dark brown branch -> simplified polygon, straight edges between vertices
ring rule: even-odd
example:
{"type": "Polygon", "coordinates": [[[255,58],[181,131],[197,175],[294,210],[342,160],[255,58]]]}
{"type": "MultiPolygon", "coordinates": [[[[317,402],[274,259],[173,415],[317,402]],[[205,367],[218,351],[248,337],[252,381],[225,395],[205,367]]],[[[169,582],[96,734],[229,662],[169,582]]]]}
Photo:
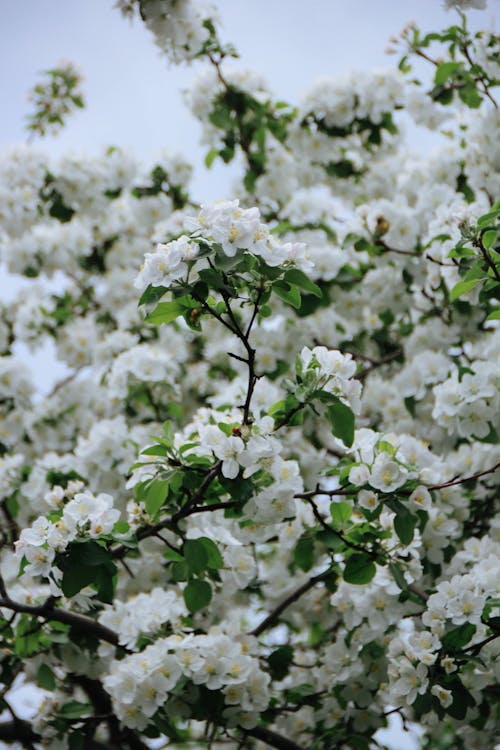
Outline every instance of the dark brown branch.
{"type": "Polygon", "coordinates": [[[384,241],[379,240],[375,243],[380,247],[386,252],[388,252],[406,256],[421,257],[420,253],[416,251],[410,250],[404,250],[388,246],[384,241]]]}
{"type": "MultiPolygon", "coordinates": [[[[362,370],[354,376],[357,380],[362,380],[367,377],[368,374],[382,366],[400,358],[403,353],[402,349],[396,349],[395,351],[383,357],[379,360],[373,360],[370,365],[362,370]]],[[[354,358],[356,359],[357,354],[353,354],[354,358]]]]}
{"type": "Polygon", "coordinates": [[[20,532],[20,530],[16,520],[9,510],[8,506],[6,501],[1,503],[1,508],[6,520],[7,524],[7,531],[10,537],[10,541],[12,545],[16,539],[18,539],[20,532]]]}
{"type": "Polygon", "coordinates": [[[220,510],[232,509],[238,506],[239,503],[236,501],[229,501],[227,502],[213,503],[203,506],[195,506],[190,508],[188,512],[184,513],[183,517],[186,517],[190,515],[205,512],[220,510]]]}
{"type": "Polygon", "coordinates": [[[309,500],[319,495],[325,495],[330,497],[339,496],[344,496],[355,495],[359,492],[358,488],[349,489],[347,488],[337,488],[329,490],[329,489],[322,488],[318,485],[315,489],[294,495],[294,498],[299,499],[309,500]]]}
{"type": "MultiPolygon", "coordinates": [[[[172,516],[161,521],[154,525],[144,526],[138,530],[137,535],[138,541],[155,536],[159,536],[159,532],[165,529],[175,527],[179,521],[195,513],[207,512],[218,509],[234,507],[235,503],[217,503],[212,505],[198,506],[197,503],[202,500],[205,493],[212,481],[219,475],[223,461],[218,460],[211,468],[205,476],[198,489],[189,499],[185,506],[183,507],[172,516]]],[[[112,550],[113,559],[121,559],[127,554],[130,549],[127,545],[123,544],[112,550]]],[[[165,544],[176,551],[166,540],[162,539],[165,544]]]]}
{"type": "Polygon", "coordinates": [[[249,338],[250,332],[258,310],[258,302],[262,293],[261,290],[256,301],[251,319],[246,331],[242,330],[231,307],[228,295],[221,291],[221,295],[225,303],[228,315],[232,324],[235,334],[243,344],[247,355],[246,363],[248,368],[248,380],[246,397],[243,407],[243,415],[242,424],[247,425],[249,421],[251,399],[252,399],[254,389],[257,382],[258,378],[255,372],[255,358],[256,350],[250,345],[249,338]]]}
{"type": "MultiPolygon", "coordinates": [[[[29,722],[20,719],[10,721],[0,722],[0,741],[4,742],[8,744],[18,742],[27,747],[32,747],[34,743],[39,743],[42,739],[32,728],[29,722]]],[[[98,742],[92,739],[88,739],[84,744],[84,750],[114,750],[111,746],[104,743],[98,742]]],[[[142,747],[145,748],[144,744],[142,747]]]]}
{"type": "Polygon", "coordinates": [[[410,50],[415,54],[421,57],[429,62],[435,66],[439,65],[438,61],[435,60],[425,53],[420,49],[410,46],[410,50]]]}
{"type": "Polygon", "coordinates": [[[500,274],[498,270],[496,265],[492,259],[488,251],[485,247],[482,241],[482,235],[486,229],[481,233],[481,237],[477,241],[473,243],[478,246],[483,257],[488,267],[492,272],[496,280],[500,282],[500,274]]]}
{"type": "Polygon", "coordinates": [[[258,636],[272,625],[276,623],[280,616],[287,608],[318,583],[325,580],[333,571],[329,568],[322,573],[312,577],[281,602],[263,621],[250,632],[250,635],[258,636]]]}
{"type": "Polygon", "coordinates": [[[420,599],[422,601],[425,603],[429,599],[429,595],[414,583],[410,583],[412,584],[408,584],[407,589],[420,599]]]}
{"type": "MultiPolygon", "coordinates": [[[[483,93],[487,96],[492,103],[496,109],[498,109],[498,105],[496,101],[490,92],[488,85],[483,75],[478,75],[473,79],[481,83],[483,89],[483,93]]],[[[475,64],[471,57],[468,46],[465,42],[461,47],[461,50],[469,63],[471,67],[475,67],[475,64]]]]}
{"type": "Polygon", "coordinates": [[[472,480],[477,479],[495,472],[500,466],[500,462],[499,462],[489,469],[464,477],[460,478],[454,478],[454,479],[444,483],[433,485],[426,488],[430,491],[438,490],[452,486],[458,485],[472,480]]]}
{"type": "Polygon", "coordinates": [[[483,640],[466,648],[462,649],[462,652],[470,652],[471,656],[476,656],[481,650],[484,646],[496,639],[500,637],[500,632],[496,632],[491,635],[483,640]]]}
{"type": "Polygon", "coordinates": [[[198,489],[189,499],[185,506],[171,517],[170,522],[175,525],[176,524],[185,517],[190,514],[192,508],[196,506],[198,502],[202,499],[206,491],[212,482],[220,473],[223,461],[219,460],[210,469],[201,483],[198,489]]]}
{"type": "Polygon", "coordinates": [[[56,608],[46,604],[40,605],[31,605],[19,603],[12,600],[8,597],[3,596],[0,600],[0,606],[15,612],[30,614],[36,617],[41,617],[48,621],[52,620],[66,624],[78,630],[91,633],[99,639],[116,646],[120,645],[117,633],[108,628],[92,618],[76,613],[56,608]]]}
{"type": "Polygon", "coordinates": [[[330,533],[332,533],[340,539],[347,547],[363,553],[371,557],[376,562],[379,558],[377,553],[347,539],[345,537],[343,533],[329,525],[324,519],[313,500],[308,497],[308,501],[311,506],[314,515],[316,519],[324,529],[330,533]]]}
{"type": "Polygon", "coordinates": [[[245,734],[260,740],[271,747],[273,747],[277,750],[303,750],[305,749],[294,742],[270,729],[260,726],[254,728],[249,730],[245,730],[245,734]]]}
{"type": "Polygon", "coordinates": [[[24,745],[40,741],[40,736],[35,733],[28,722],[20,719],[17,719],[3,722],[0,722],[0,741],[10,744],[10,743],[19,742],[24,745]]]}

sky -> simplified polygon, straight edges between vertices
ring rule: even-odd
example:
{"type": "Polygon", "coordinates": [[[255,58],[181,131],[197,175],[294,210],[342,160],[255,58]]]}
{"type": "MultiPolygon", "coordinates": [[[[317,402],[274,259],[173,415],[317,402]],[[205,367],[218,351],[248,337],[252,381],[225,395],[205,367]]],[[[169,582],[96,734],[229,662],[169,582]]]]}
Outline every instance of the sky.
{"type": "MultiPolygon", "coordinates": [[[[0,113],[0,150],[26,140],[25,119],[31,108],[26,96],[43,71],[63,60],[71,60],[83,71],[86,108],[72,117],[60,135],[35,144],[54,156],[71,152],[96,154],[112,144],[130,148],[142,162],[154,164],[155,155],[165,149],[183,154],[196,165],[203,162],[204,150],[199,144],[200,129],[183,104],[182,90],[187,88],[203,64],[170,68],[153,43],[149,34],[140,22],[130,23],[113,8],[113,0],[0,0],[2,23],[0,30],[0,113]]],[[[397,35],[409,20],[413,20],[424,30],[437,30],[453,23],[455,14],[444,11],[442,0],[254,0],[214,0],[222,20],[222,40],[234,43],[242,58],[238,64],[264,74],[277,98],[296,103],[315,79],[357,68],[394,65],[397,61],[384,53],[390,35],[397,35]]],[[[216,163],[209,172],[200,165],[195,171],[194,196],[200,200],[212,200],[228,194],[232,172],[216,163]]],[[[46,348],[33,359],[21,351],[21,355],[36,367],[42,394],[64,370],[52,361],[52,349],[46,348]]],[[[415,735],[404,734],[395,722],[393,728],[379,738],[396,750],[414,750],[417,746],[415,735]]],[[[488,28],[500,17],[500,0],[490,0],[486,12],[470,11],[470,26],[488,28]]],[[[17,288],[0,267],[0,294],[5,298],[17,288]]],[[[416,136],[422,148],[427,144],[422,136],[416,136]]]]}
{"type": "MultiPolygon", "coordinates": [[[[113,0],[1,0],[2,24],[0,31],[0,68],[4,73],[0,85],[1,116],[0,121],[0,148],[27,139],[23,124],[30,107],[26,96],[41,72],[65,59],[73,61],[83,71],[86,108],[69,119],[66,129],[57,137],[45,138],[39,145],[54,155],[70,151],[98,153],[103,146],[118,145],[131,148],[140,159],[148,163],[164,148],[183,153],[195,162],[201,163],[204,151],[198,144],[200,128],[184,106],[182,94],[204,63],[198,62],[190,66],[170,67],[152,42],[151,36],[140,22],[129,23],[113,6],[113,0]]],[[[357,68],[394,65],[396,60],[383,53],[390,35],[399,33],[408,20],[415,20],[423,29],[434,30],[453,23],[455,14],[445,11],[440,0],[252,0],[215,0],[222,22],[222,39],[233,43],[241,54],[239,65],[264,73],[277,97],[295,102],[318,77],[357,68]]],[[[215,164],[210,173],[200,167],[195,175],[195,195],[200,199],[215,199],[227,191],[230,179],[224,166],[215,164]]],[[[470,11],[471,24],[489,22],[500,10],[500,0],[489,0],[489,8],[486,12],[470,11]]]]}

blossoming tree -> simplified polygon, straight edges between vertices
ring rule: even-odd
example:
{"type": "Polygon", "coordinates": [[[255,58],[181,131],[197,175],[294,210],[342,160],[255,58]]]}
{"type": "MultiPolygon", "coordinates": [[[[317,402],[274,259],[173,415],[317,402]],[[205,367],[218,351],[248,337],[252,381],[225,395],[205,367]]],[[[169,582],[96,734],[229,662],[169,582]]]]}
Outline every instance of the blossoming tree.
{"type": "MultiPolygon", "coordinates": [[[[227,61],[237,53],[219,40],[215,11],[192,0],[118,0],[122,14],[142,19],[169,60],[202,66],[186,101],[203,128],[207,167],[217,159],[240,164],[240,177],[229,200],[199,206],[189,190],[190,164],[167,153],[147,173],[117,146],[95,159],[63,158],[53,165],[35,147],[11,149],[0,162],[1,257],[9,272],[31,279],[12,304],[0,306],[0,642],[0,741],[33,748],[245,748],[370,750],[392,712],[423,727],[425,748],[494,748],[498,723],[500,526],[495,515],[500,478],[500,182],[499,114],[494,92],[500,77],[500,37],[468,30],[464,7],[485,4],[461,1],[454,25],[436,34],[409,27],[392,44],[400,68],[356,73],[319,82],[297,106],[275,99],[262,78],[227,61]],[[14,356],[18,341],[35,350],[49,338],[69,372],[43,400],[37,397],[35,376],[14,356]],[[401,132],[405,119],[441,133],[438,152],[424,156],[411,152],[401,132]],[[19,719],[9,691],[21,681],[38,687],[41,704],[32,722],[19,719]],[[58,272],[58,292],[46,283],[58,272]]],[[[83,104],[75,69],[50,70],[48,83],[36,86],[30,128],[35,136],[60,125],[73,108],[83,104]]]]}

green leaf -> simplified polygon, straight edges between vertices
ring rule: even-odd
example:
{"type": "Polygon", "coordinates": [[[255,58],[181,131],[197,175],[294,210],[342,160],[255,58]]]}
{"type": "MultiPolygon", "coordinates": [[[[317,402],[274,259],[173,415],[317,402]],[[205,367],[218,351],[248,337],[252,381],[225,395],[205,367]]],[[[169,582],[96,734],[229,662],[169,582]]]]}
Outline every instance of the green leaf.
{"type": "Polygon", "coordinates": [[[458,89],[458,96],[468,107],[476,109],[480,107],[482,102],[482,98],[474,82],[470,80],[466,85],[458,89]]]}
{"type": "Polygon", "coordinates": [[[416,410],[416,401],[414,397],[413,396],[409,396],[409,397],[404,398],[405,407],[412,417],[415,418],[416,410]]]}
{"type": "Polygon", "coordinates": [[[287,283],[294,284],[310,294],[320,298],[322,297],[322,290],[303,272],[298,269],[292,269],[285,272],[284,279],[287,283]]]}
{"type": "Polygon", "coordinates": [[[155,303],[167,292],[168,288],[161,286],[155,286],[149,285],[143,293],[140,298],[139,302],[139,306],[146,304],[151,304],[155,303]]]}
{"type": "Polygon", "coordinates": [[[232,271],[243,261],[245,256],[242,257],[241,252],[237,252],[234,256],[227,256],[220,247],[220,251],[216,252],[213,262],[216,269],[228,272],[228,271],[232,271]]]}
{"type": "Polygon", "coordinates": [[[500,310],[495,310],[491,313],[490,313],[486,319],[487,320],[500,320],[500,310]]]}
{"type": "Polygon", "coordinates": [[[164,558],[170,561],[184,563],[184,557],[180,553],[175,550],[167,546],[163,553],[164,558]]]}
{"type": "Polygon", "coordinates": [[[500,216],[500,209],[496,203],[492,210],[481,216],[477,221],[477,226],[479,230],[483,229],[488,226],[495,222],[500,216]]]}
{"type": "Polygon", "coordinates": [[[342,501],[344,502],[332,502],[330,506],[330,514],[335,525],[338,526],[343,526],[351,518],[353,510],[352,506],[348,502],[342,501]]]}
{"type": "Polygon", "coordinates": [[[299,309],[301,305],[301,295],[298,286],[279,280],[273,284],[273,290],[283,301],[297,309],[299,309]]]}
{"type": "Polygon", "coordinates": [[[202,609],[208,605],[212,598],[212,590],[209,582],[196,579],[190,581],[185,588],[183,594],[186,605],[190,612],[196,612],[202,609]]]}
{"type": "Polygon", "coordinates": [[[294,562],[301,570],[306,571],[310,570],[314,563],[314,544],[313,539],[309,536],[299,539],[295,547],[293,555],[294,562]]]}
{"type": "Polygon", "coordinates": [[[476,625],[469,623],[465,623],[453,629],[444,635],[441,640],[443,648],[447,651],[461,650],[471,639],[476,631],[476,625]]]}
{"type": "Polygon", "coordinates": [[[448,253],[447,257],[452,258],[467,258],[475,256],[475,251],[471,248],[461,244],[459,244],[448,253]]]}
{"type": "Polygon", "coordinates": [[[208,554],[204,544],[195,539],[185,541],[183,549],[185,559],[192,574],[198,574],[204,571],[208,565],[208,554]]]}
{"type": "Polygon", "coordinates": [[[347,740],[347,746],[355,750],[370,750],[371,744],[370,740],[368,738],[361,735],[350,735],[346,738],[347,740]]]}
{"type": "Polygon", "coordinates": [[[73,561],[89,566],[99,566],[107,563],[112,559],[107,549],[93,540],[82,542],[76,542],[71,545],[69,555],[73,561]]]}
{"type": "Polygon", "coordinates": [[[348,559],[345,566],[343,577],[345,581],[352,584],[361,585],[368,583],[372,580],[376,572],[376,565],[367,553],[353,553],[348,559]]]}
{"type": "Polygon", "coordinates": [[[46,690],[51,691],[55,690],[56,686],[56,681],[54,673],[48,665],[43,662],[39,667],[37,672],[36,681],[37,685],[41,688],[46,690]]]}
{"type": "Polygon", "coordinates": [[[389,569],[395,581],[399,588],[403,591],[407,590],[408,586],[402,569],[397,563],[389,563],[389,569]]]}
{"type": "Polygon", "coordinates": [[[401,542],[405,545],[409,545],[413,540],[415,528],[418,522],[418,518],[408,511],[403,514],[398,514],[394,519],[394,528],[401,542]]]}
{"type": "Polygon", "coordinates": [[[84,750],[84,745],[85,739],[82,732],[77,730],[73,732],[68,735],[68,746],[69,750],[84,750]]]}
{"type": "Polygon", "coordinates": [[[204,545],[207,555],[207,567],[214,570],[220,569],[224,566],[224,562],[222,557],[216,544],[212,540],[207,537],[200,537],[196,540],[204,545]]]}
{"type": "Polygon", "coordinates": [[[465,687],[459,678],[456,676],[452,683],[448,686],[451,690],[453,698],[453,704],[446,709],[448,714],[454,718],[459,720],[463,720],[467,713],[469,707],[475,707],[476,703],[472,695],[465,687]]]}
{"type": "Polygon", "coordinates": [[[401,72],[406,73],[407,73],[411,71],[411,66],[408,62],[408,56],[406,55],[401,58],[401,59],[398,64],[398,67],[401,72]]]}
{"type": "Polygon", "coordinates": [[[472,290],[477,284],[481,282],[481,279],[477,278],[473,279],[465,280],[460,281],[454,286],[450,292],[450,303],[458,299],[458,298],[472,290]]]}
{"type": "Polygon", "coordinates": [[[145,321],[154,325],[159,325],[165,323],[169,323],[175,320],[185,312],[185,306],[180,303],[176,300],[171,300],[173,301],[159,303],[155,309],[145,318],[145,321]]]}
{"type": "Polygon", "coordinates": [[[449,104],[453,101],[454,89],[452,88],[447,88],[442,85],[435,87],[430,93],[433,100],[437,101],[441,104],[445,106],[449,104]]]}
{"type": "Polygon", "coordinates": [[[168,449],[165,445],[156,444],[146,448],[141,451],[141,455],[166,456],[168,451],[168,449]]]}
{"type": "Polygon", "coordinates": [[[61,583],[61,588],[65,596],[72,597],[87,586],[92,585],[97,591],[97,598],[101,601],[108,603],[113,600],[114,582],[117,570],[110,552],[93,540],[84,542],[75,542],[70,545],[65,553],[59,557],[58,566],[63,572],[61,583]]]}
{"type": "Polygon", "coordinates": [[[208,152],[205,157],[205,167],[210,168],[217,157],[218,155],[218,150],[214,148],[213,148],[208,151],[208,152]]]}
{"type": "Polygon", "coordinates": [[[419,524],[419,517],[411,512],[408,507],[395,497],[391,497],[386,501],[386,505],[396,514],[394,521],[394,527],[397,534],[402,543],[406,545],[410,544],[413,539],[415,527],[419,524]]]}
{"type": "Polygon", "coordinates": [[[77,719],[93,713],[93,706],[89,703],[84,703],[76,701],[70,701],[62,706],[59,711],[58,714],[66,719],[77,719]]]}
{"type": "Polygon", "coordinates": [[[162,432],[163,440],[165,445],[172,446],[174,442],[175,436],[175,429],[174,425],[171,420],[166,420],[162,426],[162,432]]]}
{"type": "Polygon", "coordinates": [[[80,565],[77,569],[70,566],[68,568],[64,573],[61,582],[61,588],[65,596],[69,598],[76,595],[80,591],[87,586],[93,583],[95,579],[95,571],[93,567],[80,565]]]}
{"type": "Polygon", "coordinates": [[[496,616],[488,619],[486,624],[496,633],[500,633],[500,616],[496,616]]]}
{"type": "Polygon", "coordinates": [[[499,232],[493,229],[485,231],[481,238],[483,245],[486,249],[490,249],[495,242],[498,236],[499,232]]]}
{"type": "Polygon", "coordinates": [[[300,703],[301,704],[305,702],[304,700],[315,693],[317,689],[314,685],[307,683],[302,683],[285,692],[285,697],[288,702],[296,704],[300,703]]]}
{"type": "Polygon", "coordinates": [[[189,568],[186,562],[182,558],[182,561],[173,561],[171,568],[171,574],[174,581],[178,582],[183,581],[187,581],[189,577],[189,568]]]}
{"type": "Polygon", "coordinates": [[[126,534],[130,532],[130,527],[129,523],[123,520],[118,520],[115,524],[113,528],[113,534],[126,534]]]}
{"type": "Polygon", "coordinates": [[[235,294],[235,287],[225,281],[223,273],[212,268],[207,268],[199,270],[199,276],[207,286],[216,291],[223,291],[233,297],[235,294]]]}
{"type": "Polygon", "coordinates": [[[293,660],[294,652],[292,646],[285,645],[277,648],[269,655],[267,659],[269,667],[269,671],[273,680],[282,680],[288,674],[290,666],[293,660]]]}
{"type": "Polygon", "coordinates": [[[353,413],[349,406],[339,400],[327,407],[327,416],[330,422],[332,434],[336,437],[342,440],[344,444],[348,447],[352,446],[354,440],[355,418],[353,413]]]}
{"type": "Polygon", "coordinates": [[[15,637],[14,652],[22,659],[33,655],[45,649],[51,645],[50,638],[43,632],[42,625],[35,617],[30,617],[29,615],[23,614],[20,618],[15,629],[15,637]]]}
{"type": "Polygon", "coordinates": [[[162,480],[154,480],[148,487],[145,494],[145,504],[147,513],[153,517],[155,517],[157,513],[162,506],[168,496],[169,484],[168,480],[164,479],[162,480]]]}
{"type": "Polygon", "coordinates": [[[440,85],[444,83],[452,76],[459,72],[463,66],[461,62],[446,62],[439,65],[436,70],[434,78],[435,85],[440,85]]]}

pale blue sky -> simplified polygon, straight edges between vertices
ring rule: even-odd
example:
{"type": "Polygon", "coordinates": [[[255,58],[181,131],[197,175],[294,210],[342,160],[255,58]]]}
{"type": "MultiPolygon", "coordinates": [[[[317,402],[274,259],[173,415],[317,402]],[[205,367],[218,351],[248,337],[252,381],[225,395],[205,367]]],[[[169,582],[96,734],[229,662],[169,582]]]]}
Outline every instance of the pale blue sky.
{"type": "MultiPolygon", "coordinates": [[[[73,60],[83,71],[87,107],[69,120],[66,128],[57,138],[45,138],[41,145],[51,153],[60,154],[69,149],[96,152],[101,146],[114,144],[131,147],[139,157],[149,161],[164,147],[182,152],[200,165],[203,153],[198,144],[200,128],[184,107],[180,91],[188,86],[201,63],[180,67],[169,67],[153,44],[150,36],[141,23],[128,23],[113,7],[113,0],[3,0],[0,36],[0,68],[3,72],[0,88],[0,147],[25,139],[24,119],[29,109],[27,93],[37,79],[38,72],[52,66],[62,59],[73,60]]],[[[241,64],[265,74],[278,98],[296,101],[316,77],[358,67],[391,66],[397,61],[383,53],[389,36],[398,33],[407,21],[414,19],[423,29],[434,30],[453,23],[455,14],[445,11],[440,0],[271,0],[215,0],[223,21],[223,39],[234,43],[241,54],[241,64]]],[[[224,167],[215,165],[208,174],[199,167],[195,184],[197,197],[204,199],[218,197],[229,185],[224,167]]],[[[500,0],[489,0],[489,11],[471,11],[471,23],[489,23],[500,8],[500,0]]]]}

